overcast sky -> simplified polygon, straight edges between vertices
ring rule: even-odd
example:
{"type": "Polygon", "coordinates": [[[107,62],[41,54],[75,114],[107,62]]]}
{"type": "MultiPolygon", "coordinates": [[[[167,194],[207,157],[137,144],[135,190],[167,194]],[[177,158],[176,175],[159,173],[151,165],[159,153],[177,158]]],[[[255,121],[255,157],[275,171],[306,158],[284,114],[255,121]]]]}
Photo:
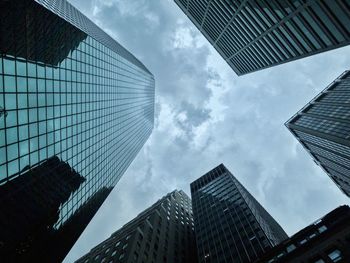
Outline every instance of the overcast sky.
{"type": "Polygon", "coordinates": [[[349,200],[314,162],[283,124],[289,118],[344,71],[350,68],[350,46],[239,77],[235,74],[172,0],[70,0],[71,3],[142,61],[154,75],[156,80],[156,108],[155,125],[152,135],[68,255],[64,262],[73,262],[156,201],[173,189],[182,189],[190,195],[190,183],[222,162],[281,225],[290,236],[341,204],[349,204],[349,200]]]}

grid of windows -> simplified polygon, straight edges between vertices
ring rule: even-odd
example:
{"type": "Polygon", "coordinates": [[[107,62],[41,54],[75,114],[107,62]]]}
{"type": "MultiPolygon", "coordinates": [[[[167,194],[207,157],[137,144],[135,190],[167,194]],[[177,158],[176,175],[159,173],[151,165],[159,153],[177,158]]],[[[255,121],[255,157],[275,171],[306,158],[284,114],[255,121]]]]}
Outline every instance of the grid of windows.
{"type": "Polygon", "coordinates": [[[303,115],[295,121],[295,124],[299,126],[307,128],[316,130],[324,133],[333,135],[346,139],[350,136],[350,126],[349,124],[345,122],[341,122],[333,120],[327,119],[323,119],[319,117],[310,116],[306,115],[303,115]]]}
{"type": "Polygon", "coordinates": [[[174,0],[199,29],[238,75],[244,74],[264,68],[349,44],[350,38],[350,2],[346,0],[325,0],[319,1],[307,0],[303,1],[299,0],[265,0],[257,1],[235,0],[216,1],[174,0]]]}
{"type": "Polygon", "coordinates": [[[195,229],[199,258],[199,262],[251,262],[258,258],[258,256],[287,237],[287,236],[281,227],[234,177],[225,167],[221,164],[191,184],[191,190],[193,202],[195,229]]]}
{"type": "Polygon", "coordinates": [[[308,113],[310,113],[318,115],[327,117],[331,117],[343,119],[350,119],[350,103],[349,105],[343,104],[338,105],[330,104],[317,103],[308,110],[308,113]]]}
{"type": "Polygon", "coordinates": [[[0,41],[1,54],[0,59],[0,184],[4,184],[34,168],[55,155],[86,179],[84,182],[60,208],[60,215],[54,227],[58,228],[68,220],[81,206],[102,189],[111,188],[116,184],[149,136],[153,127],[154,109],[154,77],[141,63],[111,38],[101,40],[106,34],[65,1],[45,1],[45,6],[75,22],[74,26],[34,1],[15,1],[1,2],[1,10],[6,10],[2,17],[1,27],[6,29],[4,36],[5,41],[0,41]],[[12,33],[20,29],[19,36],[12,33]],[[13,23],[14,19],[18,19],[18,23],[13,23]]]}
{"type": "Polygon", "coordinates": [[[307,105],[292,117],[286,124],[286,125],[299,140],[305,148],[309,151],[320,166],[334,179],[332,170],[337,172],[335,182],[344,193],[350,196],[348,184],[350,183],[350,145],[349,141],[350,135],[350,124],[349,120],[350,112],[350,71],[346,71],[319,94],[307,105]]]}
{"type": "Polygon", "coordinates": [[[194,230],[192,214],[191,201],[189,197],[182,191],[175,190],[162,198],[149,208],[139,214],[136,218],[129,222],[120,229],[114,233],[110,237],[94,248],[87,254],[80,258],[75,262],[100,262],[104,260],[107,262],[117,262],[134,263],[138,262],[151,263],[180,263],[197,262],[194,235],[194,230]]]}
{"type": "Polygon", "coordinates": [[[313,145],[317,145],[321,147],[323,147],[333,152],[338,153],[339,153],[347,158],[350,158],[350,153],[347,146],[322,138],[312,135],[296,130],[294,132],[298,138],[303,141],[303,145],[309,142],[313,144],[313,145]]]}

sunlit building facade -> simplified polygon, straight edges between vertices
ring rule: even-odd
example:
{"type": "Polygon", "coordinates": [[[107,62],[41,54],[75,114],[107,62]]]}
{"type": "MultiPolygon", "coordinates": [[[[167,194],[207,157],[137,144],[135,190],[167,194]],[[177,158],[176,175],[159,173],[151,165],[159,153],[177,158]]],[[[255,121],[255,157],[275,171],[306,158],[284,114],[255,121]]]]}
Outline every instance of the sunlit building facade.
{"type": "Polygon", "coordinates": [[[101,262],[115,262],[134,263],[138,262],[149,263],[197,263],[197,257],[194,233],[194,227],[191,202],[190,198],[182,191],[175,190],[162,198],[114,233],[107,239],[95,247],[88,253],[76,261],[76,263],[101,262]]]}
{"type": "Polygon", "coordinates": [[[316,164],[320,166],[346,195],[350,197],[350,102],[350,71],[346,71],[328,86],[290,119],[286,122],[286,126],[310,154],[314,160],[316,164]]]}
{"type": "Polygon", "coordinates": [[[256,0],[252,1],[234,0],[217,1],[203,0],[174,0],[177,4],[237,74],[241,75],[287,62],[350,44],[350,4],[348,0],[326,0],[322,1],[306,0],[256,0]]]}
{"type": "MultiPolygon", "coordinates": [[[[43,207],[49,207],[51,200],[54,207],[48,227],[52,232],[64,229],[77,231],[64,251],[51,251],[52,244],[49,238],[39,253],[35,253],[35,242],[28,243],[24,240],[12,241],[0,235],[0,258],[4,259],[9,255],[14,259],[26,258],[28,262],[50,252],[50,262],[60,262],[91,219],[99,207],[126,170],[149,136],[153,128],[154,116],[154,77],[145,66],[130,53],[66,1],[44,0],[14,0],[0,2],[0,172],[0,203],[10,198],[19,202],[25,202],[21,197],[33,183],[37,187],[34,192],[48,198],[37,198],[31,194],[33,202],[48,202],[47,206],[40,204],[27,204],[27,208],[33,207],[32,213],[43,212],[43,207]],[[51,175],[53,184],[58,188],[44,188],[44,184],[50,184],[51,175]],[[45,178],[45,183],[37,183],[38,178],[45,178]],[[63,196],[54,198],[49,196],[59,194],[63,196]]],[[[2,224],[11,222],[11,217],[6,218],[2,212],[2,224]]],[[[62,240],[73,232],[65,230],[62,240]]],[[[33,232],[41,230],[37,227],[32,227],[33,232]]],[[[39,214],[37,218],[47,218],[39,214]]],[[[7,207],[3,203],[0,208],[7,207]]]]}
{"type": "Polygon", "coordinates": [[[245,263],[254,262],[262,254],[288,237],[284,231],[274,219],[229,171],[222,163],[219,166],[213,169],[192,183],[191,184],[191,193],[195,227],[195,231],[198,253],[199,263],[212,263],[216,262],[229,263],[235,262],[240,263],[245,263]]]}

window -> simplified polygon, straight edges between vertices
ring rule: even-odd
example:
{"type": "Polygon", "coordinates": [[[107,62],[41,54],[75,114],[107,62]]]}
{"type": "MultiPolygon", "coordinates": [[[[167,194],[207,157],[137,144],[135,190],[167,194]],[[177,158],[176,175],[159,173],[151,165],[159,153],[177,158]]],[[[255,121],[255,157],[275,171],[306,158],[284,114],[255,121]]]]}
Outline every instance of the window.
{"type": "Polygon", "coordinates": [[[318,230],[321,234],[323,232],[328,229],[327,228],[327,227],[323,225],[324,226],[319,227],[318,230]]]}
{"type": "Polygon", "coordinates": [[[342,255],[340,250],[336,249],[334,249],[334,250],[329,253],[328,252],[328,256],[332,261],[333,262],[338,262],[342,259],[342,255]]]}
{"type": "Polygon", "coordinates": [[[307,242],[307,241],[308,240],[304,239],[299,242],[301,245],[307,242]]]}
{"type": "Polygon", "coordinates": [[[289,245],[286,249],[288,253],[294,250],[296,247],[294,244],[290,244],[292,245],[289,245]]]}

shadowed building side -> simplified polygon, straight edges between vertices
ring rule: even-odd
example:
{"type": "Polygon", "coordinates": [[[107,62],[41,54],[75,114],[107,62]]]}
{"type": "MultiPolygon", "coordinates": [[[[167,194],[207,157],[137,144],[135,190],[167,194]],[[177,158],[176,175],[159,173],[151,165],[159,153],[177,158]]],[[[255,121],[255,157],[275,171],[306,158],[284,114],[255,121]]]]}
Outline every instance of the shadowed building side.
{"type": "Polygon", "coordinates": [[[310,0],[229,0],[223,1],[201,0],[174,0],[177,4],[237,74],[242,75],[326,51],[350,44],[350,0],[324,0],[320,1],[310,0]]]}
{"type": "Polygon", "coordinates": [[[301,230],[274,248],[270,250],[258,260],[254,263],[292,263],[296,262],[301,263],[329,263],[333,262],[344,263],[350,262],[350,208],[344,205],[335,209],[314,223],[301,230]]]}
{"type": "Polygon", "coordinates": [[[149,263],[162,263],[166,262],[173,263],[197,263],[197,258],[194,233],[194,229],[190,198],[182,191],[175,190],[159,200],[149,208],[142,212],[135,218],[126,224],[107,239],[92,249],[85,255],[76,261],[77,263],[94,262],[117,262],[134,263],[138,262],[149,263]]]}
{"type": "Polygon", "coordinates": [[[312,157],[317,165],[321,167],[341,190],[345,194],[350,197],[350,71],[346,71],[334,81],[290,119],[286,123],[287,127],[312,157]]]}
{"type": "Polygon", "coordinates": [[[27,167],[28,171],[12,180],[7,184],[0,186],[0,211],[1,215],[0,222],[0,258],[5,259],[9,262],[21,262],[35,260],[35,256],[38,251],[47,252],[47,249],[52,250],[48,257],[54,260],[56,251],[52,249],[58,244],[53,244],[53,241],[57,236],[58,231],[54,228],[54,224],[58,221],[59,217],[60,208],[83,183],[85,179],[73,170],[68,164],[61,161],[56,156],[49,159],[33,168],[27,167]]]}
{"type": "Polygon", "coordinates": [[[199,263],[220,262],[234,262],[245,263],[252,262],[265,252],[288,237],[284,231],[274,219],[238,181],[228,170],[223,164],[221,164],[198,179],[191,184],[192,205],[194,213],[195,231],[198,251],[199,263]]]}

